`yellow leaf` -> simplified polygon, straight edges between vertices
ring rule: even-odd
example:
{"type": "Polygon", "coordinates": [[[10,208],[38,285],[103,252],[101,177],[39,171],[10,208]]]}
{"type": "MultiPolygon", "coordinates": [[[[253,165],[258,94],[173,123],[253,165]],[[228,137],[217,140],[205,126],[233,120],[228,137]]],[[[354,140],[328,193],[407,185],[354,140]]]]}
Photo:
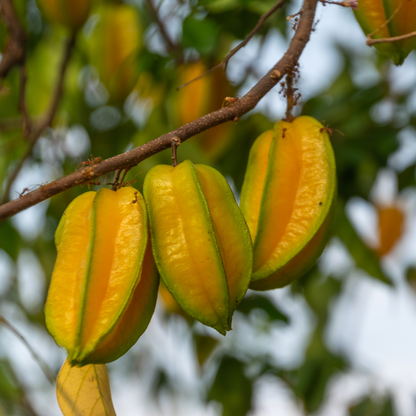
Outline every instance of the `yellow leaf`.
{"type": "Polygon", "coordinates": [[[81,367],[71,367],[66,359],[60,371],[57,380],[57,397],[59,405],[64,416],[116,416],[112,401],[109,380],[107,370],[105,365],[88,365],[81,367]]]}

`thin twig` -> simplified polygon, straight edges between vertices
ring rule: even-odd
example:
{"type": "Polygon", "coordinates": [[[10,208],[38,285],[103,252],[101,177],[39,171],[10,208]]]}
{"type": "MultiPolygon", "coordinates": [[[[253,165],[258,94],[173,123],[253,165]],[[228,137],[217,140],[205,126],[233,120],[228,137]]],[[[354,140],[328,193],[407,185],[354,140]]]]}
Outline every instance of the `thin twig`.
{"type": "Polygon", "coordinates": [[[26,35],[23,30],[13,6],[12,0],[0,0],[0,15],[8,30],[9,36],[0,64],[0,78],[4,78],[14,66],[20,64],[24,61],[25,53],[25,49],[26,35]]]}
{"type": "Polygon", "coordinates": [[[23,343],[27,348],[31,354],[34,359],[38,364],[45,376],[53,386],[55,382],[55,376],[52,371],[49,367],[32,348],[23,336],[11,323],[7,321],[4,317],[0,316],[0,323],[7,328],[17,336],[23,343]]]}
{"type": "Polygon", "coordinates": [[[262,15],[258,22],[254,28],[249,34],[240,44],[230,51],[228,55],[217,65],[212,68],[201,75],[186,83],[178,87],[177,90],[178,90],[195,81],[220,68],[224,66],[226,71],[228,64],[229,60],[241,49],[246,46],[253,36],[256,34],[267,19],[270,16],[275,12],[283,5],[286,0],[279,0],[269,11],[262,15]]]}
{"type": "Polygon", "coordinates": [[[309,40],[313,25],[317,0],[304,0],[303,11],[295,34],[285,54],[275,66],[242,98],[230,105],[221,108],[159,137],[143,145],[122,154],[107,159],[96,165],[91,175],[86,175],[87,167],[46,185],[42,185],[37,189],[0,207],[0,221],[5,219],[21,211],[69,189],[116,170],[133,167],[145,159],[170,147],[172,138],[176,136],[183,142],[192,137],[210,128],[242,116],[254,108],[257,104],[280,80],[284,75],[293,70],[301,54],[309,40]]]}
{"type": "Polygon", "coordinates": [[[26,106],[25,96],[27,77],[26,68],[23,62],[20,67],[20,84],[19,97],[18,108],[22,115],[23,131],[23,137],[26,138],[29,136],[31,129],[31,124],[29,115],[26,106]]]}
{"type": "Polygon", "coordinates": [[[172,154],[172,166],[175,167],[178,165],[177,158],[177,149],[179,146],[181,142],[179,138],[176,136],[171,140],[172,154]]]}
{"type": "Polygon", "coordinates": [[[385,38],[377,39],[367,39],[367,45],[371,46],[375,44],[381,43],[394,42],[403,40],[411,38],[416,36],[416,31],[412,32],[407,34],[394,37],[385,38]]]}
{"type": "Polygon", "coordinates": [[[357,9],[358,5],[358,3],[357,5],[358,0],[345,0],[340,2],[336,1],[328,0],[319,0],[324,6],[327,4],[335,5],[347,8],[350,8],[357,9]]]}
{"type": "Polygon", "coordinates": [[[33,129],[34,131],[29,140],[33,141],[37,140],[45,128],[51,125],[56,112],[63,92],[63,88],[66,70],[68,65],[75,42],[77,34],[77,31],[73,31],[70,36],[70,37],[66,42],[64,48],[63,56],[59,66],[58,74],[58,78],[50,101],[48,109],[42,121],[42,118],[38,123],[33,129]]]}
{"type": "Polygon", "coordinates": [[[31,156],[35,145],[37,141],[46,127],[50,126],[57,110],[60,99],[62,95],[66,69],[68,65],[73,47],[75,43],[76,36],[76,32],[74,31],[66,43],[64,49],[63,57],[59,67],[58,77],[50,102],[49,107],[46,111],[45,115],[36,123],[32,126],[31,131],[27,139],[29,143],[27,148],[24,154],[8,178],[4,190],[1,203],[5,204],[9,199],[9,195],[13,184],[21,170],[27,158],[31,156]]]}
{"type": "Polygon", "coordinates": [[[370,39],[372,35],[373,35],[379,31],[389,23],[397,14],[401,8],[404,1],[405,0],[401,0],[400,4],[398,6],[394,12],[392,14],[381,26],[371,33],[367,35],[367,39],[370,39]]]}
{"type": "Polygon", "coordinates": [[[292,74],[287,74],[286,77],[286,97],[287,101],[286,116],[286,121],[290,122],[293,121],[293,117],[292,112],[294,104],[294,95],[293,82],[293,78],[292,74]]]}
{"type": "Polygon", "coordinates": [[[174,43],[167,31],[163,23],[159,17],[158,12],[153,2],[153,0],[147,0],[147,3],[153,15],[161,33],[161,34],[165,41],[167,46],[167,49],[169,53],[173,53],[177,51],[178,50],[178,46],[174,43]]]}
{"type": "Polygon", "coordinates": [[[112,188],[112,190],[115,191],[118,189],[119,180],[120,174],[122,169],[117,169],[115,172],[114,178],[112,184],[111,182],[112,188]]]}
{"type": "Polygon", "coordinates": [[[123,171],[123,173],[120,180],[119,187],[120,189],[123,185],[123,183],[126,176],[128,172],[131,168],[125,168],[123,171]]]}

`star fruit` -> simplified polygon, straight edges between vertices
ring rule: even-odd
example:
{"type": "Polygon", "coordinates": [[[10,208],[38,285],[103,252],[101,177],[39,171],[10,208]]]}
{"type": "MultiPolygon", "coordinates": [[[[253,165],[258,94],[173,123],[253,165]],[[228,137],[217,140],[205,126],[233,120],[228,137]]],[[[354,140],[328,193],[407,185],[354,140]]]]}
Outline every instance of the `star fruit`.
{"type": "Polygon", "coordinates": [[[148,233],[146,206],[140,193],[131,187],[124,187],[115,192],[104,187],[97,192],[87,192],[74,199],[64,213],[55,234],[55,241],[58,252],[45,307],[46,325],[57,344],[67,349],[69,364],[81,366],[92,363],[105,363],[115,360],[125,353],[137,340],[147,327],[155,307],[159,280],[152,255],[148,233]]]}
{"type": "Polygon", "coordinates": [[[249,231],[231,190],[225,178],[217,171],[209,166],[195,165],[188,160],[175,167],[164,165],[157,165],[149,171],[144,181],[144,195],[148,209],[153,254],[161,277],[165,285],[175,299],[190,316],[224,334],[231,329],[231,319],[234,311],[246,292],[249,284],[252,270],[252,246],[249,231]]]}
{"type": "Polygon", "coordinates": [[[336,173],[334,156],[327,132],[321,124],[311,117],[301,116],[290,122],[283,121],[276,124],[274,129],[267,131],[258,137],[252,146],[241,194],[241,209],[246,219],[253,241],[254,263],[252,280],[249,288],[257,290],[267,290],[285,286],[308,271],[322,252],[328,240],[336,189],[336,173]]]}

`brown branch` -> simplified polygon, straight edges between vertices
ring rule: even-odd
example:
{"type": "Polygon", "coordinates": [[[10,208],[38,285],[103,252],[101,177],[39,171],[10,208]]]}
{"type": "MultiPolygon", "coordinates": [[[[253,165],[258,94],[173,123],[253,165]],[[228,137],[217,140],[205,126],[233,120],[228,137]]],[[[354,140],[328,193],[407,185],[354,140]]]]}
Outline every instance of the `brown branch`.
{"type": "MultiPolygon", "coordinates": [[[[62,95],[66,69],[67,68],[76,37],[76,32],[74,31],[66,43],[64,49],[63,57],[59,67],[58,78],[47,110],[40,120],[32,126],[30,133],[27,138],[29,143],[27,148],[24,154],[8,178],[4,190],[2,198],[2,203],[6,203],[9,199],[9,194],[12,186],[23,166],[26,159],[31,156],[35,145],[45,128],[51,125],[56,112],[62,95]]],[[[23,117],[23,126],[25,129],[25,117],[23,117]]]]}
{"type": "Polygon", "coordinates": [[[33,132],[29,138],[30,141],[36,141],[45,128],[51,125],[59,104],[63,91],[64,82],[66,70],[71,56],[72,50],[74,46],[77,34],[77,31],[73,31],[71,34],[64,47],[64,51],[62,59],[60,63],[58,74],[58,78],[50,101],[48,110],[46,112],[45,116],[33,127],[33,132]]]}
{"type": "Polygon", "coordinates": [[[115,172],[114,178],[112,183],[108,183],[107,185],[112,185],[112,189],[113,191],[117,191],[119,183],[119,179],[121,171],[121,169],[117,169],[115,172]]]}
{"type": "Polygon", "coordinates": [[[371,33],[366,36],[368,37],[366,38],[371,39],[371,35],[372,36],[379,31],[384,27],[397,15],[401,8],[403,4],[404,0],[401,0],[401,1],[397,8],[396,9],[388,19],[378,28],[371,33]]]}
{"type": "Polygon", "coordinates": [[[176,136],[182,142],[208,129],[228,121],[239,118],[254,108],[257,104],[279,81],[284,75],[293,69],[310,37],[314,19],[317,0],[304,0],[302,15],[296,32],[287,51],[278,63],[244,96],[239,100],[230,105],[217,110],[161,136],[143,145],[124,153],[105,160],[92,167],[89,166],[46,185],[41,186],[36,190],[31,192],[0,207],[0,221],[64,191],[116,170],[134,167],[143,160],[161,151],[171,147],[171,141],[176,136]]]}
{"type": "Polygon", "coordinates": [[[286,95],[287,100],[286,117],[285,115],[286,121],[290,122],[293,121],[293,116],[292,112],[294,104],[294,93],[293,82],[293,78],[292,74],[287,74],[286,77],[286,95]]]}
{"type": "Polygon", "coordinates": [[[283,5],[286,0],[279,0],[270,10],[260,17],[258,22],[254,28],[244,40],[227,54],[227,56],[218,64],[212,68],[201,75],[186,83],[178,87],[177,90],[178,90],[187,85],[197,80],[218,69],[224,66],[226,71],[228,64],[229,60],[241,49],[246,46],[251,39],[259,30],[266,20],[283,5]]]}
{"type": "Polygon", "coordinates": [[[399,41],[414,37],[416,36],[416,31],[407,34],[394,37],[385,38],[377,39],[371,39],[367,38],[367,42],[366,42],[368,46],[372,46],[372,45],[380,43],[393,42],[399,41]]]}
{"type": "Polygon", "coordinates": [[[26,88],[27,77],[26,68],[23,62],[20,67],[20,84],[19,97],[18,108],[22,115],[23,131],[23,137],[27,138],[29,136],[31,129],[31,124],[29,115],[26,106],[25,94],[26,88]]]}
{"type": "Polygon", "coordinates": [[[168,52],[171,53],[177,52],[178,48],[178,47],[173,41],[167,31],[163,23],[160,19],[158,13],[158,12],[153,2],[153,0],[147,0],[147,3],[153,15],[158,26],[162,36],[166,43],[168,52]]]}
{"type": "Polygon", "coordinates": [[[175,136],[171,141],[172,155],[172,166],[175,167],[178,165],[177,158],[177,149],[181,143],[179,138],[175,136]]]}
{"type": "Polygon", "coordinates": [[[0,78],[4,78],[12,68],[16,65],[23,63],[25,55],[25,49],[26,35],[23,30],[20,23],[13,6],[12,0],[0,0],[0,14],[9,32],[9,38],[0,63],[0,78]]]}
{"type": "Polygon", "coordinates": [[[120,179],[119,187],[120,189],[123,185],[125,179],[128,172],[131,168],[127,168],[125,169],[124,169],[120,179]]]}

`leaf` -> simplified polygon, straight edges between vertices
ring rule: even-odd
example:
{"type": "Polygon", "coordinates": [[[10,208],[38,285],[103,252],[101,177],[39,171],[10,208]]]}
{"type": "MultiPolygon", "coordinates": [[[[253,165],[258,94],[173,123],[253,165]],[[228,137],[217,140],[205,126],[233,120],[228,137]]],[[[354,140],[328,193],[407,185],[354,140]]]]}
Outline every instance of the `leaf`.
{"type": "Polygon", "coordinates": [[[15,261],[17,260],[21,245],[21,240],[20,236],[18,232],[12,225],[10,220],[0,223],[0,240],[8,243],[1,246],[2,249],[15,261]]]}
{"type": "Polygon", "coordinates": [[[303,399],[308,414],[315,412],[319,409],[324,399],[327,392],[327,387],[331,378],[345,368],[345,362],[340,358],[333,355],[327,351],[323,350],[319,356],[309,356],[300,369],[296,371],[298,380],[298,382],[295,387],[295,391],[299,397],[303,399]]]}
{"type": "Polygon", "coordinates": [[[203,20],[198,20],[192,16],[188,16],[184,21],[183,26],[183,43],[185,47],[194,47],[199,52],[204,55],[210,54],[217,46],[217,39],[219,32],[218,26],[212,21],[207,18],[203,20]]]}
{"type": "Polygon", "coordinates": [[[198,362],[201,367],[207,359],[218,343],[218,340],[207,335],[194,334],[193,339],[194,337],[194,341],[198,362]]]}
{"type": "Polygon", "coordinates": [[[248,315],[252,310],[257,309],[263,310],[268,316],[271,321],[282,321],[289,324],[289,318],[278,309],[273,303],[270,299],[265,296],[256,294],[248,296],[243,299],[238,307],[238,311],[246,315],[248,315]]]}
{"type": "Polygon", "coordinates": [[[244,363],[233,357],[228,356],[224,356],[219,367],[214,381],[208,395],[208,400],[214,400],[222,404],[223,408],[222,416],[244,416],[251,410],[251,402],[253,390],[252,380],[245,375],[244,368],[244,363]]]}
{"type": "Polygon", "coordinates": [[[416,268],[412,267],[409,267],[406,273],[406,280],[412,290],[413,290],[414,294],[416,294],[416,268]]]}
{"type": "Polygon", "coordinates": [[[400,191],[405,188],[410,186],[414,186],[416,185],[415,166],[414,164],[405,169],[400,173],[398,175],[398,190],[400,191]]]}
{"type": "Polygon", "coordinates": [[[317,315],[320,321],[324,324],[330,312],[330,306],[336,297],[340,294],[342,287],[342,280],[336,279],[330,276],[326,277],[320,272],[319,267],[315,265],[311,270],[296,281],[292,283],[291,290],[292,288],[292,293],[302,293],[309,305],[317,315]]]}
{"type": "Polygon", "coordinates": [[[66,359],[60,371],[57,380],[57,393],[58,403],[64,416],[116,416],[112,401],[109,380],[107,370],[105,365],[88,365],[81,367],[71,367],[66,359]]]}
{"type": "Polygon", "coordinates": [[[0,401],[7,402],[15,402],[18,400],[20,393],[18,386],[18,382],[15,374],[12,367],[8,361],[2,359],[0,362],[0,401]]]}
{"type": "Polygon", "coordinates": [[[368,397],[367,397],[360,402],[350,407],[349,412],[350,416],[394,416],[393,404],[391,398],[388,398],[387,401],[375,401],[368,397]]]}
{"type": "Polygon", "coordinates": [[[339,206],[337,212],[338,212],[336,225],[337,224],[334,234],[338,236],[346,246],[348,250],[354,259],[357,267],[362,269],[371,276],[389,285],[392,285],[391,279],[387,278],[380,267],[379,260],[375,254],[359,237],[345,214],[344,206],[339,206]]]}

